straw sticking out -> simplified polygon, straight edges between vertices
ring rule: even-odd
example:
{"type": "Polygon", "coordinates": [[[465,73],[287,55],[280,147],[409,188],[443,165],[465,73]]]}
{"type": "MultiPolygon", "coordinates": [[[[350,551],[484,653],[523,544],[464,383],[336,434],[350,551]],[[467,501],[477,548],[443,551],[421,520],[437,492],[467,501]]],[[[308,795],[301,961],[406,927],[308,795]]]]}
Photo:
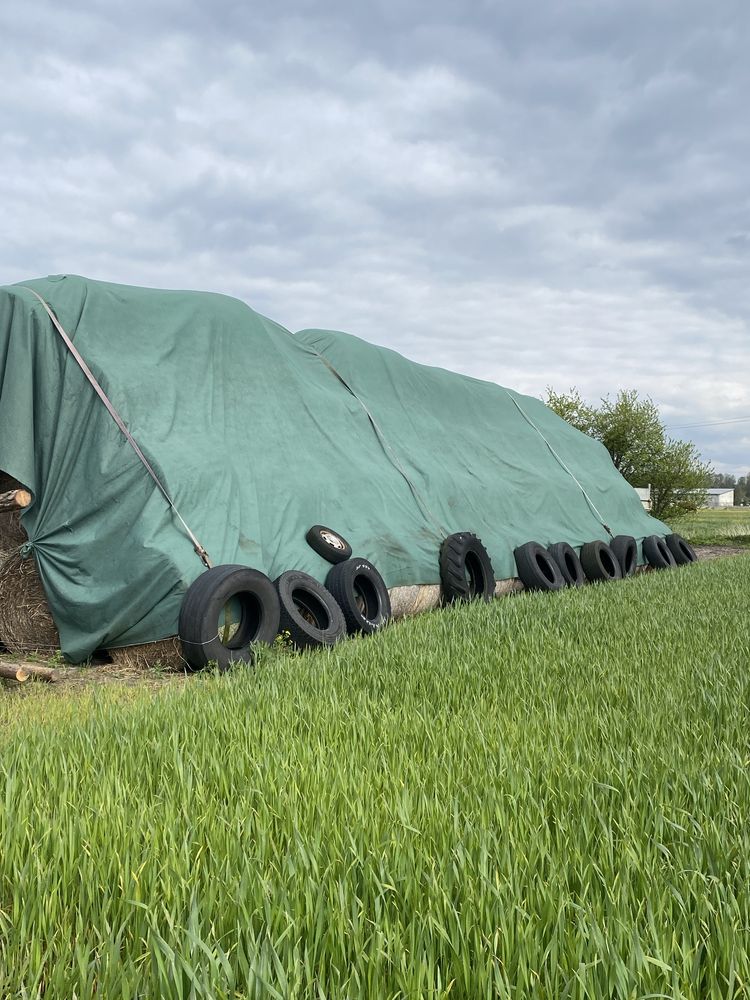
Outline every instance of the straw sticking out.
{"type": "Polygon", "coordinates": [[[118,648],[107,649],[107,651],[114,664],[124,667],[142,669],[158,666],[169,670],[184,671],[187,665],[182,653],[180,642],[175,636],[160,641],[118,648]]]}
{"type": "Polygon", "coordinates": [[[5,552],[16,551],[28,540],[25,532],[21,525],[19,512],[0,514],[0,553],[5,552]]]}

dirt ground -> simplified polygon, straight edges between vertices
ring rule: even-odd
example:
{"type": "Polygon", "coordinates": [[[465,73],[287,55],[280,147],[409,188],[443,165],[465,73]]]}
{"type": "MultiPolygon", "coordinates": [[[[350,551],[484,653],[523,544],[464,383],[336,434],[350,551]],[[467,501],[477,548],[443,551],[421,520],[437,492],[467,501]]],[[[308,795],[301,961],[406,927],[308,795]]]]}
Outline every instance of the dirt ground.
{"type": "Polygon", "coordinates": [[[708,545],[706,546],[694,546],[695,550],[700,560],[709,560],[727,556],[747,554],[745,555],[750,555],[750,548],[746,546],[745,547],[729,546],[708,545]]]}
{"type": "Polygon", "coordinates": [[[0,653],[0,663],[16,666],[35,666],[52,667],[54,674],[54,682],[39,681],[32,677],[22,683],[10,680],[0,679],[0,691],[27,687],[30,683],[43,684],[53,691],[63,691],[68,694],[73,689],[109,684],[135,685],[159,688],[167,684],[183,683],[192,676],[187,673],[150,668],[125,667],[95,660],[85,665],[55,664],[42,660],[29,660],[0,653]]]}
{"type": "MultiPolygon", "coordinates": [[[[52,690],[70,693],[71,689],[116,683],[123,685],[143,685],[158,689],[168,684],[183,683],[192,677],[191,673],[155,668],[141,668],[118,665],[102,660],[95,660],[86,665],[75,666],[36,659],[28,661],[0,652],[0,663],[18,666],[27,663],[37,666],[53,667],[55,676],[55,682],[47,686],[52,690]]],[[[749,548],[722,546],[695,546],[700,561],[750,553],[749,548]]],[[[0,680],[0,691],[18,689],[33,682],[27,680],[23,684],[10,680],[0,680]]],[[[47,683],[37,681],[32,683],[47,683]]]]}

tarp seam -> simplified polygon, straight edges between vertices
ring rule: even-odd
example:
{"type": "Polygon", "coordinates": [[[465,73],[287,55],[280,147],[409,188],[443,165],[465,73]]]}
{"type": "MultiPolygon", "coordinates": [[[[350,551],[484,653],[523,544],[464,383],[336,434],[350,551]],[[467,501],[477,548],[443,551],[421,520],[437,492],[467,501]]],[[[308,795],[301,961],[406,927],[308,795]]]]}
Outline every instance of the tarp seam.
{"type": "Polygon", "coordinates": [[[326,357],[310,344],[304,344],[305,349],[310,351],[321,360],[362,407],[369,420],[385,454],[406,482],[417,504],[424,515],[443,538],[447,537],[448,533],[432,512],[422,497],[419,491],[402,466],[397,457],[368,407],[326,357]]]}
{"type": "Polygon", "coordinates": [[[549,441],[538,427],[525,412],[512,394],[507,389],[504,390],[526,421],[538,434],[543,440],[553,457],[575,482],[591,509],[600,523],[611,537],[614,537],[613,532],[603,519],[603,517],[583,486],[561,457],[555,450],[549,441]]]}

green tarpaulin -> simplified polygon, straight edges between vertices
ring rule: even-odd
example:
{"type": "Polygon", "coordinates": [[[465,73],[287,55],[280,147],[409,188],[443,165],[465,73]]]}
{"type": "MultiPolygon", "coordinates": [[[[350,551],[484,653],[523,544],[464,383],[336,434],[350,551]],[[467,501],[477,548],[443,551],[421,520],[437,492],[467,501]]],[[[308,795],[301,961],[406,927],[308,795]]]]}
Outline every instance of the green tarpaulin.
{"type": "Polygon", "coordinates": [[[242,563],[272,576],[296,567],[323,581],[329,565],[304,542],[307,529],[316,522],[333,527],[379,568],[388,586],[439,583],[438,552],[444,535],[473,530],[487,546],[498,580],[515,576],[513,548],[526,541],[581,543],[613,534],[665,534],[669,529],[648,515],[601,445],[574,430],[538,401],[495,385],[411,362],[401,356],[342,333],[309,329],[294,335],[234,298],[213,294],[132,288],[63,275],[0,288],[0,467],[30,489],[35,501],[22,518],[66,655],[77,662],[96,649],[145,642],[175,634],[182,595],[204,568],[187,534],[69,352],[31,288],[49,304],[153,466],[185,521],[215,563],[242,563]]]}

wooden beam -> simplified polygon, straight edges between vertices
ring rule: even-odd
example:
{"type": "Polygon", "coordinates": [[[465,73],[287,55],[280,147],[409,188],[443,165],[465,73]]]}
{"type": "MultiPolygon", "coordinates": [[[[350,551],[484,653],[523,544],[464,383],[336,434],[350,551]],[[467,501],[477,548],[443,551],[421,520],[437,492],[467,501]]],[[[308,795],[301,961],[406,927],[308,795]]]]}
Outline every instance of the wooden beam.
{"type": "Polygon", "coordinates": [[[53,683],[60,679],[60,674],[56,670],[40,666],[34,665],[30,663],[24,663],[23,668],[31,678],[53,683]]]}
{"type": "Polygon", "coordinates": [[[30,674],[23,666],[19,665],[8,664],[0,663],[0,677],[17,681],[21,683],[25,681],[29,678],[30,674]]]}
{"type": "Polygon", "coordinates": [[[30,505],[32,498],[31,494],[25,489],[17,489],[6,492],[0,494],[0,512],[14,512],[25,508],[30,505]]]}
{"type": "Polygon", "coordinates": [[[31,678],[50,683],[54,683],[60,679],[58,672],[52,669],[27,663],[12,663],[0,661],[0,677],[23,682],[31,678]]]}

